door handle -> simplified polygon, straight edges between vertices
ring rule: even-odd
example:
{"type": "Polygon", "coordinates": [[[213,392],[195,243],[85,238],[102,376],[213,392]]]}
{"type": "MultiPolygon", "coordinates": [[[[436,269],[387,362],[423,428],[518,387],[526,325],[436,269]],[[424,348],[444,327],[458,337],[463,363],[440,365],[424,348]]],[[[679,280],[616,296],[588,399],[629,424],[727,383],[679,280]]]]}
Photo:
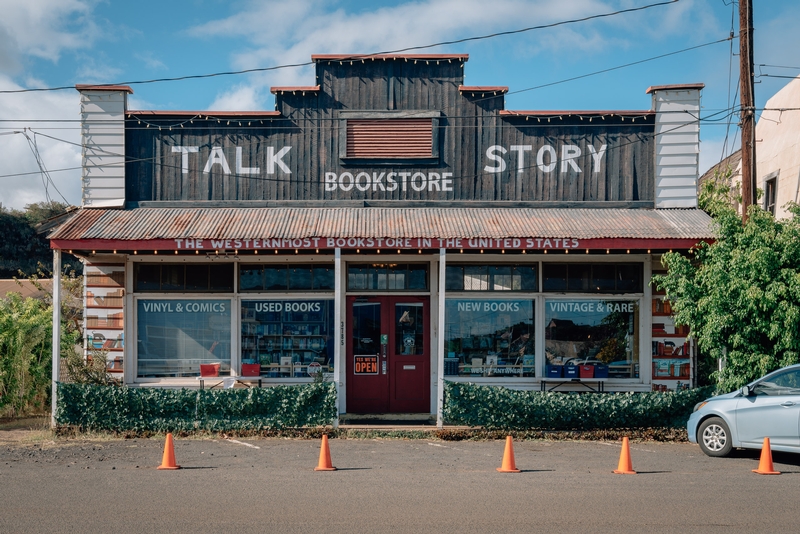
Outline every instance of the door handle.
{"type": "Polygon", "coordinates": [[[782,408],[783,407],[790,407],[795,405],[795,403],[791,401],[787,401],[783,403],[781,403],[782,408]]]}

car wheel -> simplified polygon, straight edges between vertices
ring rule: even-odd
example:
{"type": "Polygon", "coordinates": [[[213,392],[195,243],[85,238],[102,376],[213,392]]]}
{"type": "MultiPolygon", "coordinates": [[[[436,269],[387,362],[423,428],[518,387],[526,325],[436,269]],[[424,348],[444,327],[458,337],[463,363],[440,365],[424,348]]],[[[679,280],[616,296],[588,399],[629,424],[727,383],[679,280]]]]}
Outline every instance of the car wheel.
{"type": "Polygon", "coordinates": [[[723,457],[729,455],[732,449],[731,434],[728,426],[721,418],[713,417],[702,422],[698,429],[698,443],[702,451],[707,455],[713,457],[723,457]]]}

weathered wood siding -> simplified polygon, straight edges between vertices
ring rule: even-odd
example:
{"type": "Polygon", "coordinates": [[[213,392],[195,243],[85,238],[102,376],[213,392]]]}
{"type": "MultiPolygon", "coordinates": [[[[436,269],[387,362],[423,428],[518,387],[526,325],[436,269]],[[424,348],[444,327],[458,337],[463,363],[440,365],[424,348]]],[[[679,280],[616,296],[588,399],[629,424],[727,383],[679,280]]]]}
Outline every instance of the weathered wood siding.
{"type": "Polygon", "coordinates": [[[356,200],[439,201],[652,202],[654,198],[654,116],[634,122],[614,117],[589,122],[578,117],[553,117],[549,120],[498,114],[504,107],[504,95],[462,93],[463,61],[419,61],[397,59],[359,62],[318,61],[316,82],[321,90],[285,92],[275,95],[280,118],[195,118],[190,125],[183,116],[150,118],[141,123],[135,115],[127,120],[127,197],[129,201],[177,201],[204,200],[227,201],[356,200]],[[343,160],[340,131],[345,125],[342,111],[352,112],[440,112],[434,136],[439,144],[438,158],[419,162],[343,160]],[[406,188],[386,189],[388,175],[408,172],[406,188]],[[562,164],[564,146],[577,146],[581,153],[569,163],[562,164]],[[182,153],[173,151],[173,147],[197,147],[197,152],[188,153],[188,168],[182,172],[182,153]],[[598,166],[588,145],[599,151],[606,147],[598,166]],[[219,147],[231,173],[225,173],[218,149],[212,159],[215,147],[219,147]],[[537,155],[544,145],[546,155],[543,165],[537,165],[537,155]],[[326,187],[325,177],[332,173],[340,181],[326,187]],[[345,191],[338,183],[348,185],[355,179],[361,180],[345,191]],[[210,158],[215,161],[207,174],[203,172],[210,158]],[[424,174],[426,187],[418,191],[422,179],[418,173],[424,174]],[[519,151],[524,151],[524,165],[519,165],[519,151]],[[551,172],[545,171],[552,162],[556,166],[551,172]],[[439,178],[436,186],[426,180],[439,178]],[[237,165],[237,149],[243,154],[237,165]],[[338,178],[348,172],[352,177],[338,178]]]}

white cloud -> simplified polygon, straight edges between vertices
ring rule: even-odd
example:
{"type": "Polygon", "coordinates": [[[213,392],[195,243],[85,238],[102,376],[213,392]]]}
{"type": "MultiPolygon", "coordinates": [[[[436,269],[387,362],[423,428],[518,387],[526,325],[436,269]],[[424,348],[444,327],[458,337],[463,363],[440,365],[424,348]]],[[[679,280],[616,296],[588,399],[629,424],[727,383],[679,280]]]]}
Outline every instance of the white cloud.
{"type": "MultiPolygon", "coordinates": [[[[642,5],[631,1],[591,0],[493,0],[489,5],[483,0],[421,0],[372,9],[346,11],[339,2],[331,0],[294,0],[265,2],[250,0],[239,5],[239,11],[228,17],[210,21],[186,30],[189,36],[199,39],[245,38],[249,46],[237,48],[231,55],[232,66],[238,70],[308,62],[312,54],[335,53],[362,53],[390,51],[535,26],[611,12],[642,5]]],[[[547,54],[566,65],[594,57],[604,61],[623,50],[641,50],[641,43],[680,37],[684,38],[688,47],[712,36],[727,36],[727,29],[715,17],[714,10],[703,1],[686,0],[676,4],[591,21],[480,41],[479,50],[495,49],[513,62],[547,54]]],[[[223,102],[232,102],[235,110],[244,109],[236,102],[251,102],[244,95],[254,99],[253,109],[269,108],[270,96],[263,88],[273,85],[311,85],[315,83],[313,65],[250,75],[246,80],[217,95],[212,108],[223,102]]],[[[408,51],[426,53],[474,50],[475,41],[450,46],[408,51]]]]}
{"type": "MultiPolygon", "coordinates": [[[[52,178],[55,185],[71,204],[79,205],[80,201],[80,170],[58,171],[64,169],[80,167],[81,161],[80,147],[68,143],[80,143],[80,127],[78,122],[80,105],[78,92],[74,91],[6,94],[0,98],[0,117],[14,122],[0,122],[0,140],[0,200],[3,206],[21,209],[27,204],[44,200],[46,194],[37,163],[26,139],[23,134],[8,132],[23,131],[33,140],[36,131],[65,141],[59,141],[36,135],[36,139],[42,159],[52,178]],[[34,122],[39,121],[67,120],[71,122],[34,122]],[[22,173],[32,173],[19,176],[8,176],[22,173]]],[[[22,88],[7,77],[0,74],[0,90],[13,90],[22,88]]],[[[51,186],[48,193],[51,199],[63,201],[59,194],[51,186]]]]}
{"type": "Polygon", "coordinates": [[[2,16],[0,22],[0,49],[16,51],[19,55],[28,55],[56,62],[64,49],[74,50],[89,47],[100,31],[89,16],[92,10],[91,2],[81,0],[49,0],[19,1],[7,0],[2,3],[2,16]]]}
{"type": "MultiPolygon", "coordinates": [[[[37,92],[3,94],[0,98],[0,115],[4,120],[0,125],[0,162],[0,202],[4,207],[22,208],[27,204],[44,200],[48,197],[63,202],[62,195],[72,204],[80,204],[80,171],[81,157],[80,144],[79,97],[77,91],[37,92]],[[36,140],[42,161],[51,174],[53,184],[43,183],[39,168],[25,135],[36,140]],[[51,139],[35,133],[48,135],[62,140],[51,139]]],[[[20,70],[28,58],[37,58],[56,63],[65,51],[74,52],[90,48],[101,32],[91,17],[95,2],[90,0],[46,0],[24,1],[0,0],[0,89],[5,90],[44,87],[48,84],[20,70]],[[14,78],[15,73],[21,81],[14,78]]],[[[104,81],[117,72],[114,68],[97,63],[83,62],[86,71],[80,74],[93,80],[104,81]]]]}
{"type": "MultiPolygon", "coordinates": [[[[334,53],[360,53],[390,51],[456,39],[469,35],[480,35],[611,11],[607,4],[599,0],[574,0],[567,2],[548,0],[494,0],[489,9],[484,0],[430,0],[413,2],[356,13],[347,13],[330,2],[309,0],[292,0],[284,2],[252,2],[245,4],[240,12],[223,19],[211,21],[187,30],[188,34],[196,38],[224,38],[233,35],[245,36],[252,46],[232,54],[234,68],[244,69],[310,62],[311,54],[334,53]]],[[[302,68],[284,69],[251,76],[247,81],[218,96],[212,106],[216,108],[223,102],[231,102],[234,110],[244,109],[236,102],[248,102],[248,98],[254,98],[252,110],[265,107],[268,94],[259,88],[272,85],[314,85],[312,66],[302,68]]],[[[582,32],[567,28],[549,30],[545,40],[537,40],[531,54],[543,48],[602,51],[605,38],[598,32],[582,32]]],[[[440,47],[408,52],[433,53],[443,52],[440,47]]],[[[514,48],[515,53],[525,50],[526,44],[518,41],[514,48]]]]}
{"type": "Polygon", "coordinates": [[[260,90],[256,87],[244,84],[236,86],[225,92],[219,94],[207,109],[210,111],[238,111],[257,110],[261,108],[262,97],[260,95],[260,90]]]}
{"type": "Polygon", "coordinates": [[[143,63],[148,69],[155,70],[167,70],[168,68],[166,64],[161,60],[155,57],[152,52],[147,52],[145,53],[138,53],[134,54],[134,57],[143,63]]]}

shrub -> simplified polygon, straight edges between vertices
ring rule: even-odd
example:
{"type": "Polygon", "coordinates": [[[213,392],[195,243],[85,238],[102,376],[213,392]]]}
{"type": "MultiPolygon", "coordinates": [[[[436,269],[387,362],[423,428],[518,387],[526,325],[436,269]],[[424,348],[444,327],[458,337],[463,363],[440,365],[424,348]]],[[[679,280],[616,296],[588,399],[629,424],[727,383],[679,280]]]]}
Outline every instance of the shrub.
{"type": "Polygon", "coordinates": [[[327,381],[302,385],[239,389],[170,389],[117,387],[88,384],[58,384],[56,422],[59,427],[72,426],[82,430],[124,432],[186,432],[203,430],[214,432],[291,428],[328,425],[336,416],[336,385],[327,381]]]}
{"type": "Polygon", "coordinates": [[[685,426],[694,404],[711,395],[712,388],[703,388],[673,392],[597,394],[584,394],[511,390],[505,387],[491,386],[480,386],[469,383],[445,382],[444,418],[449,424],[464,425],[474,427],[481,426],[488,429],[596,430],[602,429],[664,427],[680,428],[685,426]]]}

